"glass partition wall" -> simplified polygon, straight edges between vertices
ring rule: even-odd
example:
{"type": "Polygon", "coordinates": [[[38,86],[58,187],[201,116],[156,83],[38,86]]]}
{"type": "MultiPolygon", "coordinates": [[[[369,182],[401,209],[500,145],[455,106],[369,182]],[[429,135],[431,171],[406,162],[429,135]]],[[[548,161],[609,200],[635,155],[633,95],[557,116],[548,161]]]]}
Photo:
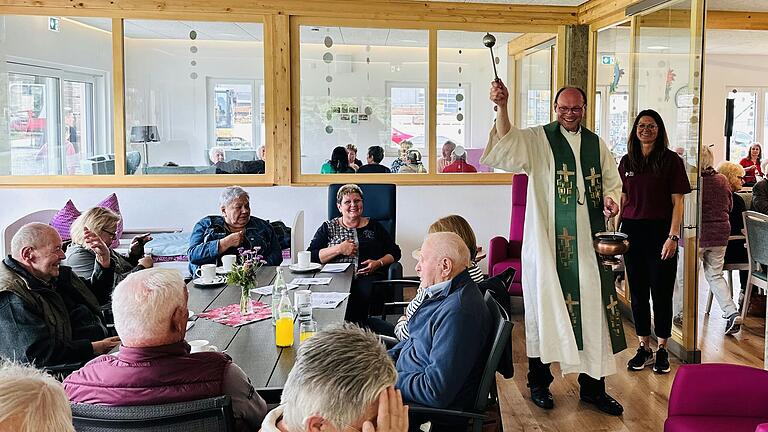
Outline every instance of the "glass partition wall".
{"type": "Polygon", "coordinates": [[[8,132],[0,134],[0,175],[24,176],[114,174],[114,147],[112,137],[112,44],[111,19],[99,18],[52,18],[41,16],[21,16],[8,15],[0,17],[0,103],[5,114],[0,120],[0,130],[8,132]],[[92,47],[87,52],[79,48],[85,45],[92,47]],[[58,31],[51,31],[52,22],[58,31]]]}
{"type": "MultiPolygon", "coordinates": [[[[697,254],[688,252],[698,250],[699,193],[698,184],[699,166],[702,47],[703,5],[697,0],[678,0],[665,3],[636,13],[628,21],[597,31],[595,49],[595,130],[609,145],[618,161],[627,151],[627,140],[637,113],[645,109],[653,109],[660,113],[667,129],[670,149],[677,152],[683,160],[693,191],[685,196],[685,208],[678,251],[678,264],[673,300],[674,323],[669,348],[675,355],[687,362],[700,362],[700,351],[696,344],[697,330],[697,315],[701,296],[698,284],[699,272],[697,254]]],[[[617,278],[617,291],[626,313],[631,317],[631,297],[628,290],[633,280],[626,278],[617,278]]],[[[630,346],[637,343],[629,339],[630,346]]]]}
{"type": "Polygon", "coordinates": [[[207,22],[143,20],[124,20],[126,132],[126,173],[135,175],[174,174],[265,174],[265,112],[263,23],[207,22]]]}

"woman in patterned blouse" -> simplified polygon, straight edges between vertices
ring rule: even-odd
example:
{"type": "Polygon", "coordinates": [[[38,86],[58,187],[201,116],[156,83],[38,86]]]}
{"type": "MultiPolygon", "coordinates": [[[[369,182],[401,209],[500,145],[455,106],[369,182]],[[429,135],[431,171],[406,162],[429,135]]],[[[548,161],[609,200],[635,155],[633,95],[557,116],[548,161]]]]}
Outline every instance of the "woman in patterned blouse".
{"type": "MultiPolygon", "coordinates": [[[[363,193],[357,185],[349,184],[341,187],[337,194],[337,206],[342,216],[325,222],[315,234],[308,249],[311,253],[312,261],[323,264],[331,262],[348,262],[354,264],[356,276],[352,284],[345,320],[360,323],[364,322],[372,304],[380,306],[384,302],[372,301],[373,291],[372,285],[374,281],[386,279],[388,266],[401,258],[401,250],[383,226],[375,221],[363,216],[363,193]]],[[[381,311],[371,310],[372,315],[381,311]]]]}

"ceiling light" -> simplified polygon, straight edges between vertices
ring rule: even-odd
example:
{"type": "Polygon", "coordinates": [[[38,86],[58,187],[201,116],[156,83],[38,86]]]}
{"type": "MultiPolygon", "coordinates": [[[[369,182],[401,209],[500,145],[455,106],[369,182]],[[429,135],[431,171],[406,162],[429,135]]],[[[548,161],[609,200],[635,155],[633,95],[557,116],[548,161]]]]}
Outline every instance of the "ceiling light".
{"type": "Polygon", "coordinates": [[[648,46],[647,49],[652,50],[666,50],[670,48],[668,46],[658,45],[654,45],[652,46],[648,46]]]}

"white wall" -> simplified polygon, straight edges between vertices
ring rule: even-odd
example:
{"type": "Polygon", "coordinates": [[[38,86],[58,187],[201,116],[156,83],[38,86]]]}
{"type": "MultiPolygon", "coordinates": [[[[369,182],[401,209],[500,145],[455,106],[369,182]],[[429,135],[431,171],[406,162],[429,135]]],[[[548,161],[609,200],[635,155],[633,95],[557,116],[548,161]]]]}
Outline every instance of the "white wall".
{"type": "MultiPolygon", "coordinates": [[[[0,189],[0,202],[14,204],[4,206],[0,214],[0,227],[4,227],[24,215],[36,210],[63,207],[67,199],[71,199],[79,209],[85,210],[113,192],[117,194],[126,227],[181,227],[187,233],[202,216],[217,213],[218,188],[120,188],[116,189],[94,188],[72,189],[0,189]]],[[[509,185],[494,186],[399,186],[397,190],[397,241],[403,252],[402,261],[406,274],[413,275],[415,262],[410,253],[418,247],[430,224],[440,217],[452,214],[460,214],[468,220],[474,229],[480,246],[487,250],[490,238],[499,235],[508,237],[511,207],[509,185]]],[[[290,226],[297,210],[305,210],[305,247],[309,243],[315,231],[326,218],[327,187],[260,187],[247,189],[251,196],[252,215],[271,220],[281,219],[290,226]]],[[[482,260],[481,266],[486,272],[487,260],[482,260]]]]}
{"type": "Polygon", "coordinates": [[[724,132],[726,88],[731,86],[736,87],[768,87],[768,56],[720,55],[705,55],[702,116],[702,145],[714,144],[713,150],[716,164],[725,159],[725,143],[724,132]]]}

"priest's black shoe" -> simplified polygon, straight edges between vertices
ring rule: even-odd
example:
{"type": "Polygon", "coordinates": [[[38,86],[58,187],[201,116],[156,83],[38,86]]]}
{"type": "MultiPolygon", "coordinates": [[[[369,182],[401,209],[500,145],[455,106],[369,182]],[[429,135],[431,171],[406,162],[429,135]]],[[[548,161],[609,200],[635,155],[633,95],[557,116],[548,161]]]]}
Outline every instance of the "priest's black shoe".
{"type": "Polygon", "coordinates": [[[580,397],[582,401],[592,404],[601,411],[611,415],[618,416],[623,414],[623,406],[617,401],[606,393],[602,393],[596,397],[582,394],[580,397]]]}
{"type": "Polygon", "coordinates": [[[548,387],[539,387],[535,386],[531,388],[531,398],[535,405],[541,408],[546,409],[553,409],[554,405],[553,397],[548,387]]]}

